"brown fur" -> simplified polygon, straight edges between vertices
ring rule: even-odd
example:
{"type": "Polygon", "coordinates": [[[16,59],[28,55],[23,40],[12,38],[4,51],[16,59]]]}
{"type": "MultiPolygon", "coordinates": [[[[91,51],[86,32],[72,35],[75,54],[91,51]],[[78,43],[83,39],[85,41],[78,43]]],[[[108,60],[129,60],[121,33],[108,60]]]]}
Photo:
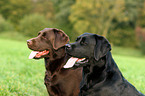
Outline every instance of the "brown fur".
{"type": "MultiPolygon", "coordinates": [[[[68,36],[61,30],[54,28],[45,28],[45,29],[39,32],[38,36],[27,41],[28,45],[28,47],[32,50],[36,51],[40,51],[49,50],[49,54],[45,56],[40,57],[45,59],[45,67],[46,69],[44,81],[48,92],[50,96],[78,96],[79,92],[79,87],[82,77],[82,72],[80,68],[78,69],[64,69],[63,67],[66,62],[70,57],[66,55],[65,51],[65,47],[64,46],[69,40],[68,36]]],[[[34,59],[38,59],[40,58],[36,58],[34,59]]]]}

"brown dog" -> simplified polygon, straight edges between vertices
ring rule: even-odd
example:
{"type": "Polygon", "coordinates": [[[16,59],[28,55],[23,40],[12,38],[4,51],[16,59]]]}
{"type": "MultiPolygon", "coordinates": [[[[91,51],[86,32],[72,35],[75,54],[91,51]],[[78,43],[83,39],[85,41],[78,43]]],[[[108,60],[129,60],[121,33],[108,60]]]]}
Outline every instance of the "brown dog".
{"type": "Polygon", "coordinates": [[[70,57],[66,55],[65,51],[65,47],[64,45],[68,43],[69,39],[67,35],[61,30],[59,30],[55,28],[45,28],[45,29],[39,32],[37,37],[27,40],[28,47],[32,50],[34,50],[31,54],[29,58],[39,59],[40,58],[44,58],[45,60],[45,66],[46,68],[45,77],[44,79],[47,90],[50,95],[51,96],[78,96],[79,92],[79,87],[82,77],[82,70],[80,69],[64,69],[63,66],[64,66],[66,62],[70,57]]]}

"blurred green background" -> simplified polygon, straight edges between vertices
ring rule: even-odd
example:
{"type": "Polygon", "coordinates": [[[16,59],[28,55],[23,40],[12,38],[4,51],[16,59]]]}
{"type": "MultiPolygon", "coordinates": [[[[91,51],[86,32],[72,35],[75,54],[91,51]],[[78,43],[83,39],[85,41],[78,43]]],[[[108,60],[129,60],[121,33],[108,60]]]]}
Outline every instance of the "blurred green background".
{"type": "Polygon", "coordinates": [[[113,56],[120,69],[127,80],[133,84],[137,89],[145,94],[145,46],[145,0],[0,0],[0,96],[43,96],[47,95],[46,89],[43,83],[44,74],[45,70],[43,60],[35,61],[37,60],[28,60],[28,57],[31,51],[27,47],[26,40],[36,36],[39,31],[45,28],[57,28],[62,30],[70,37],[70,41],[74,42],[77,36],[86,32],[93,33],[105,36],[110,42],[112,46],[112,50],[113,56]]]}
{"type": "Polygon", "coordinates": [[[86,0],[1,0],[0,3],[0,36],[3,37],[7,37],[13,39],[18,39],[26,40],[23,38],[28,37],[32,37],[36,36],[38,32],[46,27],[49,28],[56,28],[61,29],[66,33],[69,35],[71,41],[75,40],[77,36],[85,32],[94,33],[105,36],[113,45],[129,47],[135,47],[133,48],[141,47],[141,42],[145,42],[145,0],[90,0],[92,1],[86,0]],[[13,37],[10,36],[13,34],[13,37]]]}

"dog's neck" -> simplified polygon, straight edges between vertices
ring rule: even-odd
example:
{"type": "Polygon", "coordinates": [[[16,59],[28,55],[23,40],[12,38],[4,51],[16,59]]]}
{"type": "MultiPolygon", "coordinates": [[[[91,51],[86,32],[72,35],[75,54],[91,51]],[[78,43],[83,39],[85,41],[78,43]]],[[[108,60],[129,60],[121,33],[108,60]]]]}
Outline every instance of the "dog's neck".
{"type": "Polygon", "coordinates": [[[116,69],[118,69],[118,70],[115,70],[115,71],[119,71],[119,69],[118,68],[113,59],[112,60],[111,52],[108,52],[107,55],[100,59],[101,60],[96,61],[95,58],[92,58],[92,60],[88,60],[92,62],[89,62],[89,65],[83,67],[83,80],[85,81],[82,81],[82,86],[80,87],[85,88],[89,88],[95,85],[96,86],[100,86],[104,83],[101,83],[105,81],[108,79],[112,79],[114,75],[118,76],[118,78],[122,78],[122,76],[121,72],[116,72],[120,74],[112,74],[114,73],[114,67],[116,69]],[[88,85],[85,85],[86,84],[88,85]]]}
{"type": "Polygon", "coordinates": [[[50,73],[50,75],[54,74],[54,72],[56,72],[60,71],[60,70],[63,66],[67,59],[68,59],[65,52],[65,48],[63,47],[61,48],[57,49],[59,50],[54,50],[50,51],[53,52],[49,55],[51,56],[47,58],[44,58],[45,62],[45,66],[46,70],[50,73]]]}
{"type": "Polygon", "coordinates": [[[82,86],[81,86],[84,91],[85,89],[83,88],[88,88],[93,87],[91,86],[101,82],[105,79],[106,73],[105,75],[103,71],[105,70],[105,65],[106,61],[105,58],[106,57],[102,58],[98,61],[95,60],[95,58],[91,58],[88,63],[90,63],[86,65],[88,66],[84,66],[83,69],[83,81],[81,82],[82,86]]]}

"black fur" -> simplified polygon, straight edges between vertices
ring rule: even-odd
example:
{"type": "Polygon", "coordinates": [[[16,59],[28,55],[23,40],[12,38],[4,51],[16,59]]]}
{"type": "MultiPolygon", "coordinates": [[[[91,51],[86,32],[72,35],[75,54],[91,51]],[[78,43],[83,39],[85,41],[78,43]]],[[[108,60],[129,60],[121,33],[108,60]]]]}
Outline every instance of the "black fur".
{"type": "Polygon", "coordinates": [[[143,94],[136,90],[136,88],[125,79],[117,66],[111,55],[110,49],[111,51],[111,46],[107,40],[102,36],[100,36],[95,34],[87,33],[86,33],[78,37],[75,43],[67,44],[66,47],[66,51],[70,56],[80,58],[87,58],[88,62],[82,63],[77,63],[76,62],[75,67],[82,67],[83,65],[83,79],[81,83],[80,90],[80,96],[144,96],[143,94]]]}

